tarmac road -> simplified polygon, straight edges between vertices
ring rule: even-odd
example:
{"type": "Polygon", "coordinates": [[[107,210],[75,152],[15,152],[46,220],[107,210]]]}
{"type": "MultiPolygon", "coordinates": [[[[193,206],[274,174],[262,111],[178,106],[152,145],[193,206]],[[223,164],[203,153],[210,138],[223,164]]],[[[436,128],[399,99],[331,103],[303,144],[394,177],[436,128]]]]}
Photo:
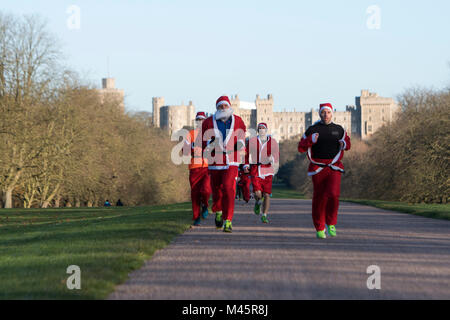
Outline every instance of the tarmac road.
{"type": "Polygon", "coordinates": [[[116,289],[109,299],[205,299],[209,300],[282,299],[450,299],[450,221],[432,219],[406,214],[393,212],[356,204],[340,202],[336,238],[316,239],[311,216],[311,200],[272,199],[268,224],[261,224],[259,217],[252,213],[253,203],[236,202],[232,234],[216,230],[213,215],[209,216],[202,226],[187,231],[166,248],[157,252],[142,268],[130,274],[130,279],[116,289]],[[370,275],[366,269],[372,265],[379,266],[381,274],[381,289],[368,290],[367,281],[370,275]]]}

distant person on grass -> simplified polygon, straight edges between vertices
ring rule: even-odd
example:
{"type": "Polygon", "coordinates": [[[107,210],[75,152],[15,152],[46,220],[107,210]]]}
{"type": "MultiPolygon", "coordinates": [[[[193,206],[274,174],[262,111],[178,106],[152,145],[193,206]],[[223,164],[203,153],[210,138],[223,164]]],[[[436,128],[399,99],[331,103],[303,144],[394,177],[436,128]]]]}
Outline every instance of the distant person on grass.
{"type": "Polygon", "coordinates": [[[317,238],[326,238],[325,227],[327,228],[328,235],[332,237],[336,236],[336,228],[339,203],[341,175],[344,171],[344,167],[341,161],[344,154],[344,150],[349,150],[351,146],[350,139],[343,127],[332,122],[333,111],[331,103],[320,104],[319,114],[321,119],[307,129],[298,145],[298,151],[302,153],[307,152],[310,163],[307,175],[312,176],[313,188],[312,213],[313,221],[316,231],[317,238]]]}
{"type": "Polygon", "coordinates": [[[272,192],[272,183],[275,172],[279,164],[279,147],[276,139],[267,134],[268,132],[268,127],[266,123],[259,123],[257,127],[258,132],[258,136],[250,138],[247,143],[246,148],[247,151],[245,168],[250,168],[250,173],[255,199],[254,213],[259,216],[262,203],[263,213],[260,220],[264,223],[269,223],[267,216],[270,204],[270,196],[272,192]]]}
{"type": "Polygon", "coordinates": [[[104,202],[104,206],[106,207],[110,207],[111,206],[111,202],[110,204],[109,200],[107,200],[104,202]]]}
{"type": "Polygon", "coordinates": [[[184,155],[191,155],[191,162],[189,165],[189,178],[191,189],[191,195],[193,218],[193,226],[199,226],[201,223],[201,218],[206,219],[209,213],[208,210],[208,203],[211,192],[210,178],[208,170],[208,164],[207,159],[203,158],[202,147],[202,124],[206,117],[205,112],[197,112],[195,120],[195,124],[196,128],[190,131],[185,140],[185,144],[183,150],[184,155]]]}
{"type": "Polygon", "coordinates": [[[123,206],[123,204],[121,200],[119,198],[117,202],[116,201],[116,206],[123,206]]]}

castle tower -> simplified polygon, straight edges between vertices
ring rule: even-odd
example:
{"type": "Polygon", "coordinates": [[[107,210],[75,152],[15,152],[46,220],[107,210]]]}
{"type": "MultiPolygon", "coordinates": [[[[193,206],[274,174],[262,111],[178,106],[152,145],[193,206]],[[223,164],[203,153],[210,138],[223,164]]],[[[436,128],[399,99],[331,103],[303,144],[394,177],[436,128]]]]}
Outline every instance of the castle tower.
{"type": "Polygon", "coordinates": [[[238,95],[237,94],[233,97],[232,95],[230,101],[231,102],[231,106],[233,110],[234,114],[240,116],[239,110],[240,104],[240,100],[238,95]]]}
{"type": "Polygon", "coordinates": [[[116,88],[115,87],[115,79],[113,78],[102,78],[102,89],[98,89],[97,92],[99,93],[101,102],[102,104],[107,101],[118,103],[118,106],[121,112],[124,113],[124,90],[116,88]]]}
{"type": "Polygon", "coordinates": [[[161,126],[160,121],[161,113],[160,115],[160,110],[163,105],[164,107],[164,97],[153,97],[152,100],[153,116],[153,124],[155,127],[159,127],[161,126]]]}
{"type": "Polygon", "coordinates": [[[256,107],[256,124],[263,122],[267,123],[268,127],[268,131],[269,135],[271,133],[273,128],[274,128],[274,123],[273,118],[274,120],[273,111],[273,104],[274,106],[273,98],[271,94],[268,94],[267,99],[261,99],[258,94],[256,97],[255,103],[256,107]]]}
{"type": "Polygon", "coordinates": [[[368,138],[383,125],[394,120],[397,112],[400,110],[399,106],[394,99],[381,97],[376,93],[369,92],[369,90],[361,90],[361,96],[355,98],[355,102],[357,110],[360,116],[360,126],[361,138],[363,140],[368,138]]]}
{"type": "Polygon", "coordinates": [[[103,78],[102,81],[102,88],[105,89],[114,89],[115,87],[115,79],[113,78],[103,78]]]}
{"type": "Polygon", "coordinates": [[[189,126],[194,127],[195,127],[195,108],[192,102],[193,101],[189,101],[189,103],[187,107],[187,118],[186,122],[189,126]]]}

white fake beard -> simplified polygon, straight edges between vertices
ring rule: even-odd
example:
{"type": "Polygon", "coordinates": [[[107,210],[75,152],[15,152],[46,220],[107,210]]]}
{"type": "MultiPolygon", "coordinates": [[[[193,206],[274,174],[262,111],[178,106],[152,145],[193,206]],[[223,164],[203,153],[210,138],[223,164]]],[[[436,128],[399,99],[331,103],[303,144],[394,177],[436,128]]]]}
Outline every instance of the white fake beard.
{"type": "Polygon", "coordinates": [[[217,110],[215,114],[215,118],[219,120],[225,121],[229,119],[233,113],[233,109],[231,108],[226,108],[228,109],[218,110],[217,110]]]}

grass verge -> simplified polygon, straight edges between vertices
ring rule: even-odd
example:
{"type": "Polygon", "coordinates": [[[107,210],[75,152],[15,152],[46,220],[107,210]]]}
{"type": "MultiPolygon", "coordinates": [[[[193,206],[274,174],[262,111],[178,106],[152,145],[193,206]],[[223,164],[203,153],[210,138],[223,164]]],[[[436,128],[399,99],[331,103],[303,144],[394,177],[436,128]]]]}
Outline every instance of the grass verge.
{"type": "Polygon", "coordinates": [[[291,199],[306,199],[303,194],[300,193],[300,192],[283,185],[273,185],[272,190],[272,198],[291,199]]]}
{"type": "Polygon", "coordinates": [[[350,202],[360,204],[367,205],[375,207],[382,209],[391,210],[399,212],[412,214],[426,217],[430,218],[439,219],[450,220],[450,204],[411,204],[400,202],[387,201],[377,200],[370,200],[348,199],[339,199],[342,201],[350,202]]]}
{"type": "Polygon", "coordinates": [[[114,289],[115,285],[124,282],[130,272],[141,267],[156,251],[166,246],[178,235],[188,229],[191,221],[191,208],[190,203],[162,206],[140,207],[130,208],[75,208],[53,209],[4,209],[0,211],[0,299],[105,299],[114,289]],[[71,275],[66,272],[68,265],[78,265],[81,270],[81,290],[69,290],[66,285],[67,278],[71,275]]]}

